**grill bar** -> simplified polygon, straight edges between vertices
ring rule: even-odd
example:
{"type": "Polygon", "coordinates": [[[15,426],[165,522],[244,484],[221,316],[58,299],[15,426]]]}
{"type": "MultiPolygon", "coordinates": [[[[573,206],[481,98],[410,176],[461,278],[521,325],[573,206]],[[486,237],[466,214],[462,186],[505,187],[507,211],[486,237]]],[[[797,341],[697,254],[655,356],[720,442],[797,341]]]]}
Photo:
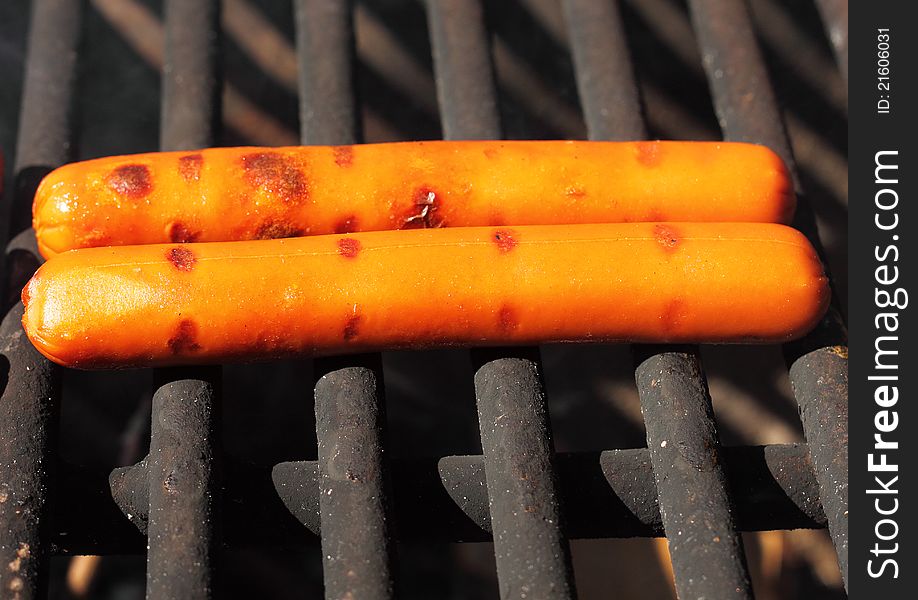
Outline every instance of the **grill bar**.
{"type": "Polygon", "coordinates": [[[216,435],[214,398],[221,371],[216,367],[206,374],[203,370],[168,369],[156,373],[161,380],[154,395],[150,453],[147,459],[149,515],[147,568],[147,598],[210,598],[213,594],[213,560],[219,489],[217,484],[215,439],[216,435]]]}
{"type": "MultiPolygon", "coordinates": [[[[664,535],[649,451],[643,448],[557,455],[559,490],[569,514],[567,531],[572,538],[657,537],[664,535]]],[[[224,512],[227,525],[224,540],[228,546],[280,545],[293,548],[308,546],[321,531],[319,467],[316,461],[284,462],[272,468],[227,461],[224,512]]],[[[492,540],[483,456],[449,456],[438,459],[394,460],[392,466],[394,502],[400,540],[475,542],[492,540]]],[[[723,455],[732,494],[736,497],[738,527],[745,531],[826,527],[826,520],[818,499],[818,488],[806,445],[779,445],[760,447],[724,448],[723,455]]],[[[53,535],[56,551],[65,554],[140,552],[143,540],[136,531],[86,528],[87,516],[95,523],[111,523],[117,507],[87,502],[82,506],[93,507],[93,514],[61,507],[55,529],[68,535],[53,535]]],[[[147,531],[147,465],[143,464],[116,470],[111,477],[112,495],[120,509],[141,532],[147,531]]],[[[98,477],[72,467],[64,468],[64,492],[75,502],[105,494],[98,477]]]]}
{"type": "MultiPolygon", "coordinates": [[[[847,586],[848,558],[847,523],[848,452],[847,407],[847,335],[835,298],[828,314],[814,331],[801,340],[784,346],[785,358],[789,364],[792,387],[799,407],[805,435],[812,448],[813,461],[842,574],[847,586]]],[[[782,119],[755,36],[746,5],[729,0],[690,0],[691,15],[699,40],[705,68],[724,135],[727,140],[753,142],[769,146],[783,158],[796,178],[796,167],[782,119]]],[[[798,208],[794,223],[821,252],[813,213],[798,183],[798,208]]]]}
{"type": "Polygon", "coordinates": [[[427,0],[426,4],[435,74],[438,101],[444,138],[450,140],[498,139],[502,136],[495,77],[490,51],[490,46],[481,3],[477,0],[427,0]]]}
{"type": "Polygon", "coordinates": [[[848,0],[816,0],[816,4],[833,47],[840,70],[846,81],[848,77],[848,0]]]}
{"type": "Polygon", "coordinates": [[[40,598],[46,594],[52,488],[55,484],[56,444],[60,397],[59,370],[38,353],[24,336],[21,328],[22,306],[17,300],[22,285],[40,263],[30,226],[31,201],[39,181],[48,171],[66,161],[70,150],[70,109],[82,12],[82,3],[60,0],[36,0],[33,4],[14,172],[15,179],[7,222],[12,240],[4,255],[2,310],[5,316],[0,327],[0,381],[5,381],[0,399],[0,561],[4,570],[0,598],[40,598]]]}
{"type": "Polygon", "coordinates": [[[362,138],[354,81],[354,40],[352,0],[297,0],[295,4],[296,33],[301,139],[304,143],[322,145],[353,144],[362,138]]]}
{"type": "MultiPolygon", "coordinates": [[[[326,598],[390,598],[393,594],[394,545],[391,540],[386,467],[383,459],[384,419],[383,373],[380,355],[373,354],[339,359],[321,359],[316,361],[315,404],[319,474],[319,500],[322,528],[321,537],[326,598]]],[[[354,41],[351,1],[301,0],[296,4],[297,46],[299,73],[301,135],[303,144],[352,144],[361,138],[354,84],[354,41]]]]}
{"type": "MultiPolygon", "coordinates": [[[[569,546],[562,529],[562,518],[554,466],[554,456],[538,348],[473,350],[472,357],[476,370],[474,378],[498,578],[501,598],[573,598],[575,593],[569,546]]],[[[499,116],[496,87],[482,5],[476,0],[428,0],[427,7],[442,125],[446,139],[496,139],[502,136],[499,116]]]]}
{"type": "MultiPolygon", "coordinates": [[[[735,526],[733,501],[723,465],[710,397],[697,347],[671,348],[661,346],[635,346],[636,378],[663,521],[668,539],[677,591],[680,597],[753,597],[741,539],[735,526]]],[[[644,139],[646,128],[617,4],[612,2],[590,3],[583,0],[568,0],[564,5],[573,43],[577,78],[590,138],[594,140],[644,139]]]]}
{"type": "Polygon", "coordinates": [[[647,139],[647,134],[640,98],[617,0],[597,2],[593,0],[565,0],[563,6],[572,52],[580,100],[590,139],[596,140],[623,141],[647,139]]]}
{"type": "Polygon", "coordinates": [[[60,400],[59,371],[36,351],[21,332],[22,303],[8,312],[0,328],[2,367],[9,370],[0,408],[0,432],[3,442],[0,446],[0,564],[16,566],[4,574],[0,598],[41,597],[46,587],[48,546],[45,534],[54,479],[55,453],[60,400]]]}
{"type": "MultiPolygon", "coordinates": [[[[147,598],[210,598],[213,594],[213,551],[219,516],[219,446],[217,439],[216,417],[221,369],[216,367],[193,369],[158,369],[155,376],[157,387],[153,397],[150,452],[148,456],[149,514],[147,569],[147,598]]],[[[198,149],[212,145],[219,112],[217,75],[219,6],[218,0],[167,0],[165,7],[165,52],[160,146],[166,151],[198,149]]]]}
{"type": "Polygon", "coordinates": [[[711,401],[697,348],[635,347],[636,377],[647,434],[647,442],[659,495],[663,521],[669,543],[678,597],[719,597],[752,598],[752,590],[741,539],[734,522],[734,507],[724,470],[711,401]]]}
{"type": "Polygon", "coordinates": [[[315,393],[319,459],[318,504],[321,513],[325,593],[327,598],[387,598],[393,595],[392,568],[394,551],[390,539],[385,467],[383,461],[383,400],[380,355],[368,355],[358,359],[351,358],[346,367],[329,360],[316,361],[317,372],[329,371],[316,382],[315,393]]]}
{"type": "Polygon", "coordinates": [[[165,0],[164,56],[160,134],[160,146],[164,151],[201,149],[211,145],[220,122],[219,82],[219,0],[165,0]]]}

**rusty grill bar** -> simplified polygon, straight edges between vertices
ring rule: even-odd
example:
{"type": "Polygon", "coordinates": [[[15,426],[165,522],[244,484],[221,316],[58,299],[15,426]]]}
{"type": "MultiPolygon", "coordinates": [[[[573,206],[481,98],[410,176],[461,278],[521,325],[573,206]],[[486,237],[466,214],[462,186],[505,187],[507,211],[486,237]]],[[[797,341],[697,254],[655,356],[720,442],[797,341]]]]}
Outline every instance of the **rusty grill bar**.
{"type": "MultiPolygon", "coordinates": [[[[56,449],[59,393],[57,369],[33,350],[20,331],[21,304],[5,312],[0,349],[10,366],[0,411],[0,564],[18,564],[14,577],[4,577],[0,597],[39,597],[44,594],[49,554],[148,552],[148,598],[209,597],[214,592],[214,548],[224,545],[305,545],[320,534],[327,597],[391,598],[395,539],[494,541],[501,597],[575,597],[568,538],[668,536],[679,596],[752,597],[739,531],[828,526],[847,579],[847,382],[845,329],[836,306],[814,333],[784,349],[808,445],[720,448],[697,348],[636,347],[636,375],[649,448],[556,455],[553,450],[538,348],[472,350],[483,455],[385,462],[383,376],[379,355],[317,360],[315,398],[318,459],[260,468],[223,457],[216,431],[220,368],[159,370],[154,397],[150,455],[135,466],[115,470],[109,477],[59,462],[56,449]]],[[[36,184],[47,171],[69,159],[69,114],[82,2],[34,0],[15,172],[10,238],[3,272],[5,310],[39,262],[28,228],[29,208],[36,184]]],[[[786,133],[745,6],[731,0],[689,0],[690,10],[725,139],[768,144],[796,171],[786,133]]],[[[347,145],[361,140],[354,84],[354,39],[350,1],[295,0],[302,143],[347,145]]],[[[501,136],[496,86],[482,4],[477,0],[427,0],[427,11],[443,130],[447,139],[495,139],[501,136]]],[[[192,150],[210,145],[219,116],[217,0],[167,1],[161,144],[164,149],[192,150]]],[[[578,83],[590,139],[643,139],[647,131],[617,1],[563,0],[578,83]]],[[[819,1],[842,71],[846,71],[847,22],[839,17],[843,2],[819,1]]],[[[798,182],[800,205],[795,223],[820,249],[813,216],[798,182]]]]}

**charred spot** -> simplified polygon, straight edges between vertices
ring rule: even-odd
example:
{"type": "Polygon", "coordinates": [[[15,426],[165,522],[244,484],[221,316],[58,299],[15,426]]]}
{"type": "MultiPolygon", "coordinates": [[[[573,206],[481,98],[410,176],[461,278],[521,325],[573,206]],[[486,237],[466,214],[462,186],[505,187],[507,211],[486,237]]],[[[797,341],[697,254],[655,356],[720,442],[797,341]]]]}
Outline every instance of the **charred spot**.
{"type": "Polygon", "coordinates": [[[261,224],[255,234],[255,238],[260,240],[298,237],[303,235],[303,230],[288,223],[282,221],[268,220],[261,224]]]}
{"type": "Polygon", "coordinates": [[[183,179],[187,182],[199,181],[203,162],[203,156],[199,153],[195,154],[185,155],[179,158],[178,168],[183,179]]]}
{"type": "Polygon", "coordinates": [[[507,253],[514,249],[518,243],[515,232],[509,229],[498,229],[493,232],[492,239],[501,253],[507,253]]]}
{"type": "Polygon", "coordinates": [[[197,259],[191,250],[185,247],[175,247],[169,249],[166,254],[166,257],[173,266],[180,271],[189,272],[193,270],[197,259]]]}
{"type": "Polygon", "coordinates": [[[276,152],[261,152],[244,155],[241,159],[245,174],[244,178],[249,184],[275,196],[285,203],[299,202],[305,199],[308,194],[307,180],[293,159],[276,152]]]}
{"type": "Polygon", "coordinates": [[[489,159],[493,159],[497,157],[498,153],[497,148],[492,147],[488,147],[483,150],[485,157],[489,159]]]}
{"type": "Polygon", "coordinates": [[[676,298],[668,302],[665,306],[661,315],[660,319],[664,332],[668,333],[672,332],[678,327],[682,320],[683,314],[683,308],[684,302],[680,299],[676,298]]]}
{"type": "Polygon", "coordinates": [[[345,341],[351,341],[359,335],[362,318],[360,314],[354,314],[349,317],[345,323],[342,336],[345,341]]]}
{"type": "Polygon", "coordinates": [[[678,233],[672,226],[663,223],[655,225],[654,230],[654,236],[658,244],[668,251],[674,251],[677,247],[680,241],[678,233]]]}
{"type": "Polygon", "coordinates": [[[638,162],[645,166],[650,167],[657,166],[660,162],[662,157],[660,143],[657,141],[653,141],[649,142],[641,142],[637,143],[637,158],[638,162]]]}
{"type": "Polygon", "coordinates": [[[144,165],[134,164],[118,166],[106,176],[105,181],[109,188],[121,196],[131,199],[139,199],[145,197],[151,192],[153,187],[152,178],[149,168],[144,165]]]}
{"type": "Polygon", "coordinates": [[[442,227],[445,224],[438,214],[442,201],[441,195],[436,192],[433,188],[427,186],[423,186],[414,191],[412,198],[412,203],[409,212],[409,216],[404,220],[403,229],[411,229],[434,228],[442,227]]]}
{"type": "Polygon", "coordinates": [[[200,232],[193,229],[181,221],[174,221],[167,226],[167,234],[170,241],[174,243],[189,243],[197,241],[200,236],[200,232]]]}
{"type": "Polygon", "coordinates": [[[498,312],[498,326],[501,332],[506,333],[510,333],[516,330],[519,326],[519,321],[518,314],[515,308],[507,304],[501,306],[498,312]]]}
{"type": "Polygon", "coordinates": [[[354,238],[340,238],[338,241],[338,253],[345,258],[355,258],[361,250],[361,245],[360,241],[354,238]]]}
{"type": "Polygon", "coordinates": [[[353,162],[353,148],[348,145],[344,146],[336,146],[333,151],[335,163],[340,167],[350,167],[353,162]]]}
{"type": "Polygon", "coordinates": [[[358,220],[357,216],[352,214],[347,216],[336,223],[334,229],[334,233],[339,234],[352,233],[358,230],[358,220]]]}
{"type": "Polygon", "coordinates": [[[197,342],[198,332],[196,323],[189,319],[183,319],[178,325],[173,336],[168,341],[168,345],[173,354],[181,354],[195,351],[200,349],[200,345],[197,342]]]}

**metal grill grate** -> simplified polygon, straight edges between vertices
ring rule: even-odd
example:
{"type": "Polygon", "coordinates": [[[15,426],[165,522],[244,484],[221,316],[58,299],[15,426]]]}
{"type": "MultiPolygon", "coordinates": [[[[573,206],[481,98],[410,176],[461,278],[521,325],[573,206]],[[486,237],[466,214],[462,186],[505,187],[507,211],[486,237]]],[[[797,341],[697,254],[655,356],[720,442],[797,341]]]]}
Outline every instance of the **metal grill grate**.
{"type": "MultiPolygon", "coordinates": [[[[648,449],[554,455],[537,348],[472,350],[483,455],[387,462],[384,458],[383,371],[379,355],[317,360],[315,398],[318,460],[278,464],[270,471],[223,458],[217,432],[220,368],[157,371],[149,456],[138,464],[106,476],[58,463],[55,440],[59,409],[59,373],[20,335],[21,304],[4,317],[0,348],[10,367],[0,410],[0,565],[20,558],[15,576],[5,578],[0,597],[43,596],[49,555],[148,551],[148,598],[211,596],[214,546],[243,543],[301,545],[320,534],[327,597],[391,598],[395,539],[474,541],[493,539],[502,598],[575,596],[568,538],[668,535],[679,597],[752,597],[739,530],[829,527],[844,577],[847,573],[847,373],[844,325],[835,307],[813,334],[784,348],[808,444],[721,449],[697,348],[635,347],[636,378],[647,430],[648,449]]],[[[12,240],[7,253],[4,299],[15,293],[39,263],[27,225],[31,199],[40,177],[67,160],[71,133],[68,124],[82,3],[69,0],[34,0],[13,192],[12,240]]],[[[780,154],[796,175],[793,157],[745,5],[733,0],[690,0],[691,13],[725,139],[766,144],[780,154]]],[[[296,0],[301,136],[303,144],[351,144],[361,140],[353,83],[354,47],[351,6],[346,1],[296,0]]],[[[427,9],[441,118],[446,139],[493,139],[501,136],[496,87],[482,5],[478,0],[428,0],[427,9]]],[[[167,0],[161,148],[188,149],[210,146],[219,114],[217,0],[167,0]]],[[[616,1],[564,0],[580,95],[591,140],[644,139],[646,127],[616,1]]],[[[839,2],[821,2],[842,66],[846,65],[846,21],[837,20],[839,2]]],[[[819,247],[812,214],[798,183],[800,202],[796,224],[819,247]]]]}

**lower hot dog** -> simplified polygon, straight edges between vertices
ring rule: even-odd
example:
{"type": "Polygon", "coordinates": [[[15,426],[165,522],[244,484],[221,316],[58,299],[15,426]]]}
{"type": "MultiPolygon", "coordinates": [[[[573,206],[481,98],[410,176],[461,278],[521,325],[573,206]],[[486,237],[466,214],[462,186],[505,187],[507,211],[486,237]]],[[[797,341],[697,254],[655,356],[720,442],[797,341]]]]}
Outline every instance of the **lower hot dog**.
{"type": "Polygon", "coordinates": [[[307,356],[406,348],[582,341],[729,343],[781,342],[803,335],[822,317],[830,292],[819,260],[806,238],[791,228],[774,224],[640,223],[628,224],[462,228],[333,235],[266,241],[97,248],[64,253],[46,262],[23,291],[25,331],[38,349],[56,363],[77,368],[108,368],[264,360],[285,356],[307,356]]]}

